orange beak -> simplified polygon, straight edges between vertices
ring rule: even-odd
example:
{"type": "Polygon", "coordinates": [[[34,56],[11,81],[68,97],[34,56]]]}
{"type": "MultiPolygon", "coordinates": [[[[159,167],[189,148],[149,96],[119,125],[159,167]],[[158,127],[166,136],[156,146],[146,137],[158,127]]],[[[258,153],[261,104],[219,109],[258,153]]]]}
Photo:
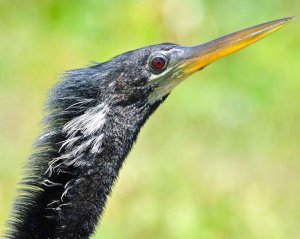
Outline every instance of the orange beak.
{"type": "Polygon", "coordinates": [[[183,61],[182,67],[185,75],[189,75],[201,69],[211,63],[221,58],[231,54],[237,51],[246,47],[251,44],[256,42],[275,31],[279,30],[286,25],[296,17],[290,17],[286,18],[265,23],[249,28],[227,35],[207,43],[203,44],[193,47],[182,47],[183,53],[184,54],[180,56],[183,61]]]}

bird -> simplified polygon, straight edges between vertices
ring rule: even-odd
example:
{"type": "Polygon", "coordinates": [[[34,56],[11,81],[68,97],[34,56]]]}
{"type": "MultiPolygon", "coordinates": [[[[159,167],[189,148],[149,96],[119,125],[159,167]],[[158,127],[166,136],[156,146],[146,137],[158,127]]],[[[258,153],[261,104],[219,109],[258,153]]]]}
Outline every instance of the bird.
{"type": "Polygon", "coordinates": [[[43,128],[42,132],[35,142],[33,152],[26,162],[24,174],[19,191],[12,208],[12,216],[7,222],[7,230],[4,236],[11,239],[69,239],[90,238],[94,233],[96,227],[100,220],[108,198],[124,161],[136,140],[141,128],[150,116],[166,99],[174,88],[192,74],[201,70],[213,62],[237,51],[261,39],[288,24],[295,17],[289,17],[268,22],[236,32],[197,46],[184,46],[173,43],[161,43],[126,52],[102,63],[95,63],[85,68],[67,71],[50,91],[46,105],[46,114],[43,121],[43,128]]]}

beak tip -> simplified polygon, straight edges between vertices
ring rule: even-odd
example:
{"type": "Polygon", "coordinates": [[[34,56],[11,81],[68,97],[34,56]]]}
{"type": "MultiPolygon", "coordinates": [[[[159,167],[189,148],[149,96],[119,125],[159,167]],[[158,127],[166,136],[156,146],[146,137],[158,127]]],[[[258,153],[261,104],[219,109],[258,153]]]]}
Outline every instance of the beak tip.
{"type": "Polygon", "coordinates": [[[289,19],[290,21],[296,19],[296,16],[293,16],[289,17],[289,19]]]}
{"type": "Polygon", "coordinates": [[[269,31],[271,29],[273,29],[273,31],[270,31],[270,33],[279,29],[285,26],[295,19],[297,17],[293,16],[289,16],[291,17],[288,17],[280,19],[265,23],[266,24],[261,24],[264,25],[269,25],[270,27],[271,28],[267,28],[264,30],[269,31]]]}
{"type": "Polygon", "coordinates": [[[296,20],[296,16],[289,16],[291,17],[283,18],[282,20],[283,24],[286,23],[286,24],[294,20],[295,18],[296,20]]]}

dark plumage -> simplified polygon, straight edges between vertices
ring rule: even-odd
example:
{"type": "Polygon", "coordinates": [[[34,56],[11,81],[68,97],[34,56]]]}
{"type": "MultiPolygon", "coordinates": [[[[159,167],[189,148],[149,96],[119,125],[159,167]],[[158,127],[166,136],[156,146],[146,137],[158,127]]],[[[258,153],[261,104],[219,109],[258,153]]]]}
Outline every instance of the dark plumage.
{"type": "Polygon", "coordinates": [[[149,117],[165,99],[174,87],[192,73],[201,69],[216,59],[229,54],[261,38],[272,31],[278,29],[287,23],[291,18],[271,22],[239,32],[212,42],[195,47],[184,47],[169,43],[150,46],[125,53],[106,62],[97,64],[84,69],[67,72],[59,83],[51,90],[46,108],[47,114],[44,121],[44,131],[36,141],[34,153],[28,161],[24,178],[22,182],[23,187],[15,204],[7,238],[41,239],[45,238],[88,238],[94,231],[100,216],[104,209],[107,197],[110,193],[119,171],[125,158],[136,139],[141,127],[149,117]]]}

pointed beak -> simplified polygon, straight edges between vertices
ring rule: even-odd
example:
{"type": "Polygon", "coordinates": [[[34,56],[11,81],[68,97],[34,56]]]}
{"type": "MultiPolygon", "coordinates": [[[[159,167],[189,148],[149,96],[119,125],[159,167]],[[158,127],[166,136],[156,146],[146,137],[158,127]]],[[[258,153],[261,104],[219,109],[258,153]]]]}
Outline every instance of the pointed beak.
{"type": "Polygon", "coordinates": [[[180,57],[183,63],[182,68],[184,75],[189,75],[201,69],[211,63],[221,58],[231,54],[237,51],[246,47],[251,44],[256,42],[265,37],[273,32],[278,30],[286,25],[296,17],[287,17],[289,18],[280,19],[265,23],[249,28],[227,35],[207,43],[200,45],[192,47],[181,47],[182,52],[180,57]]]}

